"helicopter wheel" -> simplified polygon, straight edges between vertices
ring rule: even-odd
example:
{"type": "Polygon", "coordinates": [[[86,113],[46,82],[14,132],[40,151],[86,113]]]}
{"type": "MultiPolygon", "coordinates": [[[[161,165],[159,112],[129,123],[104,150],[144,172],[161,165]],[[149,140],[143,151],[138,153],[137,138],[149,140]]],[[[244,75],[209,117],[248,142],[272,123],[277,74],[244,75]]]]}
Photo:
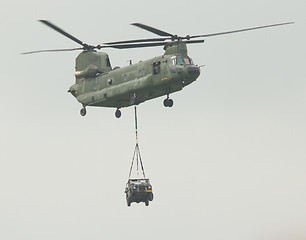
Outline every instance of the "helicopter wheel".
{"type": "Polygon", "coordinates": [[[85,116],[86,114],[86,108],[84,106],[80,111],[81,116],[85,116]]]}
{"type": "Polygon", "coordinates": [[[168,99],[168,107],[172,107],[174,103],[172,99],[168,99]]]}
{"type": "Polygon", "coordinates": [[[172,107],[174,102],[172,101],[174,100],[168,98],[166,99],[165,99],[163,103],[165,107],[172,107]]]}
{"type": "Polygon", "coordinates": [[[115,113],[116,118],[120,118],[121,116],[121,112],[118,108],[115,113]]]}

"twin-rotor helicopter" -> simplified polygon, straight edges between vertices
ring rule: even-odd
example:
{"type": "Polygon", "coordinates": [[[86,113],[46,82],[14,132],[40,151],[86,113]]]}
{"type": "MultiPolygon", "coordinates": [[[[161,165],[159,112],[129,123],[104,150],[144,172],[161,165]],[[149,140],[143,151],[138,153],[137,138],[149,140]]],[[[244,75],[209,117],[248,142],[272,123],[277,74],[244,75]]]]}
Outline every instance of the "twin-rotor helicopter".
{"type": "Polygon", "coordinates": [[[166,96],[163,102],[165,107],[173,107],[173,101],[169,96],[171,93],[179,91],[196,80],[200,74],[200,66],[194,64],[192,60],[187,53],[187,44],[200,43],[204,42],[204,38],[213,36],[229,34],[283,25],[292,24],[292,22],[281,23],[210,34],[187,36],[182,37],[139,23],[131,24],[160,36],[156,38],[139,39],[104,43],[96,46],[84,43],[70,34],[46,20],[39,20],[39,21],[72,40],[83,47],[67,49],[41,50],[23,53],[25,54],[47,52],[83,50],[76,58],[75,83],[68,90],[83,106],[79,113],[84,117],[86,114],[86,107],[88,106],[116,108],[115,115],[119,119],[121,116],[121,108],[139,104],[148,100],[162,96],[166,96]],[[165,51],[163,55],[144,61],[124,67],[116,67],[112,68],[108,54],[104,52],[95,51],[104,48],[111,48],[122,49],[164,46],[165,51]]]}

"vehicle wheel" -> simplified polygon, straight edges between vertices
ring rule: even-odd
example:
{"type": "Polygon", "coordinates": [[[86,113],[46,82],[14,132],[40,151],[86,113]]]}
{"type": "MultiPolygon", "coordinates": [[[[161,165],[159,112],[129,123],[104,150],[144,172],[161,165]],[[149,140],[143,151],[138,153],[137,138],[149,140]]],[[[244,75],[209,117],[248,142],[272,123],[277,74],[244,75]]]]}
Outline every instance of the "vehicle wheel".
{"type": "Polygon", "coordinates": [[[85,116],[86,114],[86,108],[85,107],[81,109],[80,112],[81,116],[85,116]]]}
{"type": "Polygon", "coordinates": [[[154,199],[153,194],[152,192],[149,196],[149,201],[153,201],[153,197],[154,199]]]}
{"type": "Polygon", "coordinates": [[[145,202],[145,206],[149,206],[149,200],[146,200],[145,202]]]}
{"type": "Polygon", "coordinates": [[[121,112],[118,108],[115,113],[116,118],[120,118],[121,116],[121,112]]]}

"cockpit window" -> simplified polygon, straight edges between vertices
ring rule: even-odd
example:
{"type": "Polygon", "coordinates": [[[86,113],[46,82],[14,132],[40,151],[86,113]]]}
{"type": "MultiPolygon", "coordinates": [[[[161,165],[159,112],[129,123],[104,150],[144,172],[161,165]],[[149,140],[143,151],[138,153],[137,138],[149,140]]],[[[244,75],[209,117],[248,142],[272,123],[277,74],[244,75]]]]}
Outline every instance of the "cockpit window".
{"type": "Polygon", "coordinates": [[[193,65],[193,62],[191,58],[183,58],[180,56],[175,56],[177,57],[172,57],[171,60],[173,65],[193,65]]]}
{"type": "Polygon", "coordinates": [[[185,64],[190,65],[190,62],[188,58],[184,58],[183,61],[184,59],[185,64]]]}
{"type": "Polygon", "coordinates": [[[177,65],[184,65],[184,60],[182,58],[178,56],[177,59],[177,65]]]}

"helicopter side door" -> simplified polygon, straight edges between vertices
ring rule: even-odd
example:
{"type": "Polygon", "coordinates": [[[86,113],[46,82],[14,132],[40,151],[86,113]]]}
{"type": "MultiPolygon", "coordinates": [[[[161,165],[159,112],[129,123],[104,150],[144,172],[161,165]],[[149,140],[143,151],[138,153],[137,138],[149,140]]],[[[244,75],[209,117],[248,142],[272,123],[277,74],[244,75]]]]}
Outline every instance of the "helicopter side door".
{"type": "Polygon", "coordinates": [[[162,81],[163,83],[166,78],[167,80],[168,72],[168,68],[167,59],[161,58],[160,59],[154,62],[153,61],[152,68],[152,72],[153,80],[155,84],[156,85],[162,84],[161,83],[162,81]]]}
{"type": "Polygon", "coordinates": [[[153,75],[157,75],[160,74],[161,70],[161,65],[160,67],[161,62],[159,61],[155,62],[153,64],[153,75]]]}

